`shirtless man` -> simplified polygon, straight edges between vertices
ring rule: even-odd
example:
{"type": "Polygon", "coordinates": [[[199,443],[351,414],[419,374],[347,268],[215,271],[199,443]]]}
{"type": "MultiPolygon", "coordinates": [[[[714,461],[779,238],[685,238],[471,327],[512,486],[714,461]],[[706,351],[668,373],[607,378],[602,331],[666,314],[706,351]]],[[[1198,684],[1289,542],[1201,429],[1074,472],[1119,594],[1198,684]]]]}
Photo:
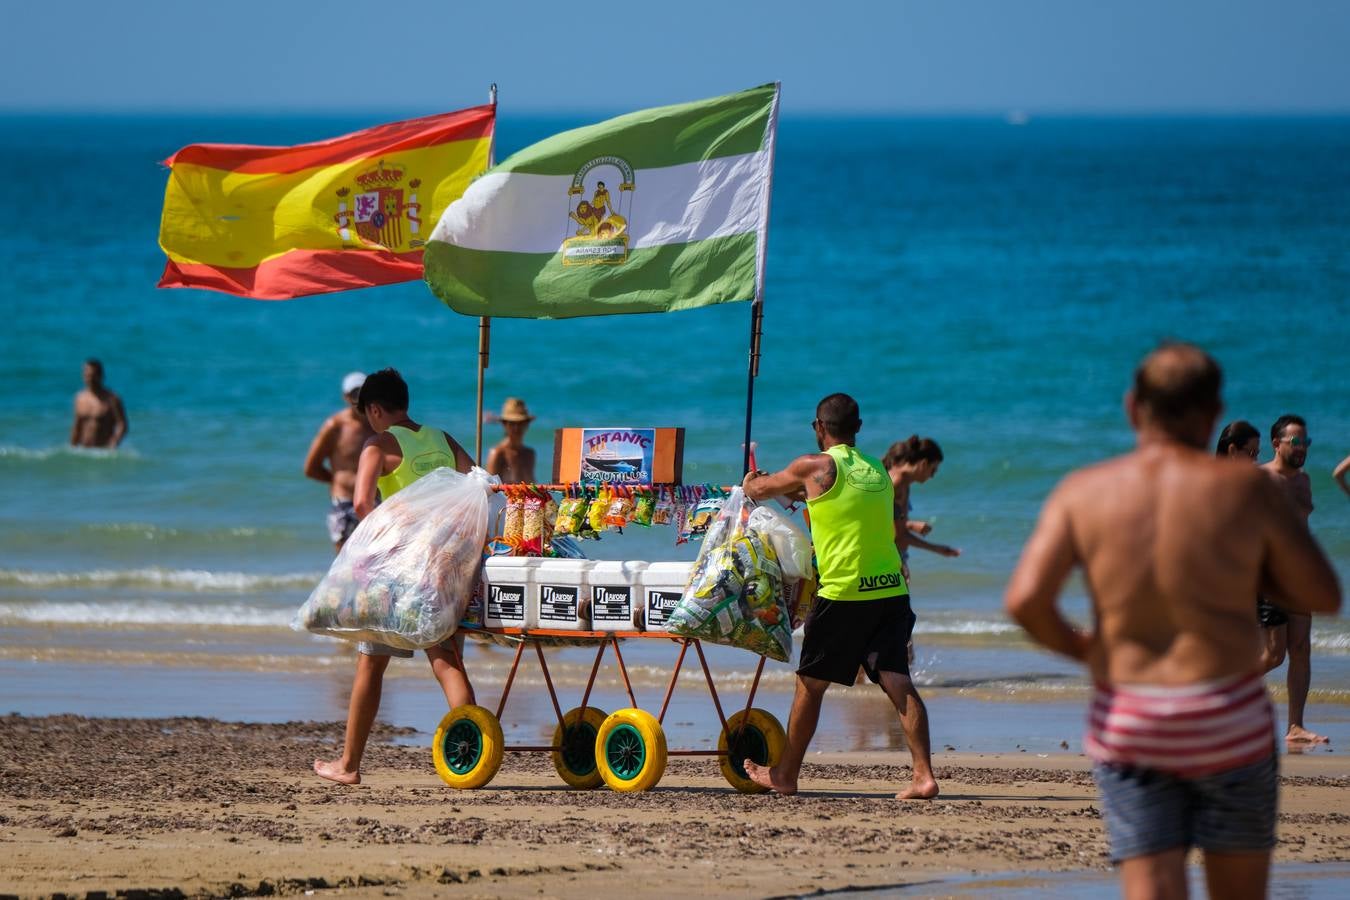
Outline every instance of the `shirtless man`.
{"type": "Polygon", "coordinates": [[[897,709],[912,755],[912,782],[896,799],[932,799],[940,792],[932,770],[927,710],[910,677],[907,647],[915,622],[893,532],[893,485],[880,461],[859,452],[853,444],[862,425],[856,400],[845,394],[832,394],[819,402],[813,427],[820,453],[802,455],[777,474],[750,472],[742,483],[747,497],[757,500],[780,496],[807,499],[820,577],[817,602],[807,617],[794,698],[787,729],[787,745],[778,764],[770,768],[744,760],[745,771],[754,782],[782,794],[796,794],[801,763],[816,727],[823,697],[831,682],[851,686],[861,665],[869,679],[880,686],[897,709]]]}
{"type": "MultiPolygon", "coordinates": [[[[436,468],[449,467],[467,473],[474,460],[450,434],[413,421],[408,414],[409,396],[407,385],[397,371],[390,368],[371,374],[360,389],[357,407],[375,433],[360,452],[354,490],[356,516],[363,519],[376,509],[377,493],[386,500],[436,468]]],[[[343,784],[360,784],[364,750],[380,704],[384,673],[392,657],[411,658],[414,653],[380,643],[360,642],[342,754],[336,760],[314,760],[313,770],[320,777],[343,784]]],[[[463,633],[424,650],[450,709],[475,702],[474,692],[463,664],[463,633]]]]}
{"type": "Polygon", "coordinates": [[[342,393],[349,406],[327,418],[312,441],[304,463],[304,474],[310,478],[330,485],[330,509],[327,516],[328,532],[336,551],[340,551],[359,521],[355,511],[353,501],[358,459],[364,445],[375,433],[357,407],[359,392],[365,380],[364,372],[351,372],[342,380],[342,393]]]}
{"type": "MultiPolygon", "coordinates": [[[[1262,467],[1285,492],[1306,522],[1314,509],[1310,478],[1303,469],[1311,443],[1305,421],[1297,415],[1287,414],[1277,419],[1270,431],[1274,458],[1262,467]]],[[[1284,610],[1287,616],[1286,633],[1288,712],[1288,728],[1285,738],[1290,745],[1303,745],[1329,742],[1328,738],[1308,730],[1304,725],[1304,713],[1311,680],[1311,617],[1291,610],[1284,610]]]]}
{"type": "Polygon", "coordinates": [[[505,401],[499,419],[505,430],[505,437],[490,450],[485,468],[489,474],[498,475],[504,483],[533,483],[535,479],[535,469],[536,455],[534,449],[524,445],[523,439],[533,418],[522,399],[512,397],[505,401]]]}
{"type": "Polygon", "coordinates": [[[1259,634],[1252,621],[1252,599],[1263,585],[1299,613],[1336,612],[1342,603],[1336,575],[1301,518],[1272,480],[1248,463],[1216,458],[1205,450],[1221,409],[1219,367],[1206,353],[1188,344],[1167,344],[1150,354],[1138,369],[1124,405],[1138,442],[1134,452],[1070,474],[1049,497],[1008,586],[1005,602],[1010,615],[1044,646],[1086,664],[1097,686],[1085,744],[1102,797],[1113,861],[1120,864],[1125,897],[1186,897],[1185,857],[1191,845],[1203,849],[1209,894],[1226,898],[1264,897],[1275,836],[1278,779],[1273,710],[1262,683],[1259,634]],[[1081,566],[1093,609],[1094,628],[1086,633],[1064,619],[1056,599],[1073,568],[1081,566]]]}
{"type": "Polygon", "coordinates": [[[82,372],[85,388],[76,394],[74,400],[74,417],[69,442],[71,446],[91,448],[117,448],[129,429],[122,400],[103,383],[104,372],[102,362],[92,358],[85,361],[82,372]]]}

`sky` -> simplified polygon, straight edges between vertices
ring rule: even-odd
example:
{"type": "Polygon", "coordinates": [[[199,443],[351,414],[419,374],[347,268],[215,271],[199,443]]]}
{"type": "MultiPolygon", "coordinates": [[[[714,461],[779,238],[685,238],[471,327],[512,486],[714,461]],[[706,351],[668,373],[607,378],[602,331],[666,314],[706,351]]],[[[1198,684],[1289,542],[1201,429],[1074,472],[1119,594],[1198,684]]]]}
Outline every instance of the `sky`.
{"type": "Polygon", "coordinates": [[[686,0],[682,2],[432,2],[405,4],[324,0],[232,0],[226,4],[155,0],[41,3],[0,0],[6,38],[0,60],[0,112],[360,112],[390,109],[420,114],[481,103],[491,82],[499,83],[502,109],[530,112],[615,111],[716,95],[776,80],[782,82],[784,114],[934,114],[1287,113],[1350,113],[1350,2],[1339,0],[820,0],[686,0]]]}

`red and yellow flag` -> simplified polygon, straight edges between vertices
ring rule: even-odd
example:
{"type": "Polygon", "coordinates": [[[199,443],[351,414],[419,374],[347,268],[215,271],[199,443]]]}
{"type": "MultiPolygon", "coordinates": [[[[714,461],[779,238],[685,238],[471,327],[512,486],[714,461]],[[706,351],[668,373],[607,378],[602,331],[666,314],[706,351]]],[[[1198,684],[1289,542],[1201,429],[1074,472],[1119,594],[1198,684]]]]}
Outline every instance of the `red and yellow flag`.
{"type": "Polygon", "coordinates": [[[388,124],[327,140],[290,147],[208,144],[186,146],[164,162],[170,169],[158,241],[169,259],[158,286],[207,288],[259,299],[281,299],[421,279],[423,245],[443,212],[488,165],[495,118],[494,104],[388,124]]]}

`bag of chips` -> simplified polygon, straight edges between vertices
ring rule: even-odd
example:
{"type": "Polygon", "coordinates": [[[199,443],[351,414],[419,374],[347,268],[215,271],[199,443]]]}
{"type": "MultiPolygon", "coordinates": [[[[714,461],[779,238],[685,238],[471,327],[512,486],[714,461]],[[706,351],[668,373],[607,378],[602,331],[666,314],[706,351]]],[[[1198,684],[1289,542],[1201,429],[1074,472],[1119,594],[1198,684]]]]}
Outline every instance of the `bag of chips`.
{"type": "Polygon", "coordinates": [[[661,488],[659,496],[654,505],[652,515],[652,525],[671,525],[673,518],[673,508],[672,493],[667,489],[661,488]]]}
{"type": "Polygon", "coordinates": [[[507,500],[503,516],[502,537],[506,543],[513,547],[517,547],[521,542],[523,534],[523,497],[512,489],[508,489],[507,500]]]}
{"type": "Polygon", "coordinates": [[[714,521],[708,526],[704,544],[694,565],[683,596],[667,620],[667,630],[675,634],[735,646],[784,662],[790,658],[792,649],[791,615],[787,606],[781,569],[771,540],[749,523],[753,505],[737,487],[722,503],[714,521]]]}
{"type": "Polygon", "coordinates": [[[579,534],[588,503],[587,499],[583,496],[573,496],[569,495],[563,499],[558,508],[555,525],[555,534],[562,536],[579,534]]]}
{"type": "Polygon", "coordinates": [[[583,537],[598,537],[599,533],[607,528],[605,519],[609,506],[610,496],[608,487],[602,487],[591,500],[588,506],[586,514],[586,531],[582,533],[583,537]]]}
{"type": "Polygon", "coordinates": [[[405,649],[433,647],[455,632],[478,583],[488,526],[490,495],[498,479],[475,467],[466,476],[448,468],[436,469],[385,501],[358,525],[324,577],[298,611],[294,624],[296,628],[356,641],[374,641],[405,649]]]}
{"type": "Polygon", "coordinates": [[[541,556],[545,545],[544,524],[544,498],[532,492],[522,502],[522,531],[519,547],[520,554],[531,556],[541,556]]]}
{"type": "Polygon", "coordinates": [[[632,522],[638,526],[650,527],[653,523],[655,508],[655,497],[649,488],[639,489],[633,503],[632,522]]]}
{"type": "Polygon", "coordinates": [[[605,523],[609,528],[621,529],[630,521],[633,510],[633,501],[627,488],[618,487],[613,489],[611,499],[608,505],[605,516],[605,523]]]}

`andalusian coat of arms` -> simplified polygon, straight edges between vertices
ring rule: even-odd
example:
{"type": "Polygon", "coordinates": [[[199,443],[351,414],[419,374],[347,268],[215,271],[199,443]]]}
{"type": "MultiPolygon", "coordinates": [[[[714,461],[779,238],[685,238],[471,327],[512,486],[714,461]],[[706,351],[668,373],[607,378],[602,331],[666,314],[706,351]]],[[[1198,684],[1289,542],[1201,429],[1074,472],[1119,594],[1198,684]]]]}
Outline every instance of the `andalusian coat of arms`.
{"type": "Polygon", "coordinates": [[[582,165],[574,176],[568,192],[568,225],[562,248],[562,261],[565,266],[588,265],[619,265],[627,260],[629,249],[629,218],[635,186],[633,168],[627,161],[617,156],[603,156],[589,161],[582,165]]]}

